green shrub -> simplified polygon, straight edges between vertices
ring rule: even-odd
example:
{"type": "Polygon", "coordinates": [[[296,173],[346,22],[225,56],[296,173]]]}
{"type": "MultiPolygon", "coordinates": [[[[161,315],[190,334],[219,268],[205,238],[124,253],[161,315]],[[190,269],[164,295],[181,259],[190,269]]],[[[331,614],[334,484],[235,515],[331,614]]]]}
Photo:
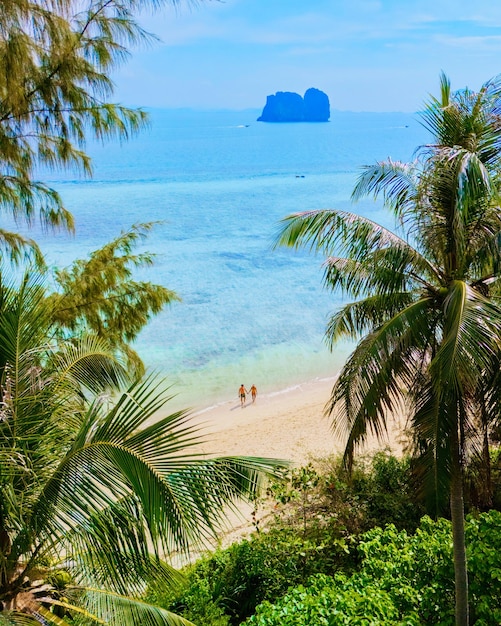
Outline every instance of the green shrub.
{"type": "Polygon", "coordinates": [[[469,515],[466,530],[467,553],[469,573],[469,591],[472,622],[478,626],[497,625],[501,624],[501,564],[500,560],[501,548],[501,513],[497,511],[490,511],[476,516],[469,515]]]}
{"type": "Polygon", "coordinates": [[[424,517],[414,535],[409,535],[405,530],[397,531],[394,525],[389,525],[384,529],[376,528],[364,534],[358,548],[362,556],[361,571],[354,576],[369,579],[389,594],[402,616],[417,613],[422,623],[441,624],[445,625],[454,623],[454,583],[451,530],[449,521],[441,519],[435,522],[428,517],[424,517]]]}
{"type": "MultiPolygon", "coordinates": [[[[225,614],[224,608],[215,600],[210,578],[202,576],[191,576],[190,572],[194,568],[188,568],[184,585],[178,588],[158,589],[150,589],[146,599],[151,603],[167,609],[183,617],[200,626],[228,626],[230,617],[225,614]]],[[[200,563],[205,562],[201,559],[200,563]]]]}
{"type": "Polygon", "coordinates": [[[334,572],[346,554],[346,546],[344,542],[315,543],[296,534],[293,529],[277,529],[253,535],[251,539],[241,541],[200,560],[185,570],[187,582],[183,590],[156,598],[160,605],[189,619],[200,626],[218,626],[227,622],[209,621],[201,609],[206,603],[217,618],[224,614],[232,625],[237,625],[254,613],[256,606],[265,600],[274,600],[284,594],[288,588],[306,581],[315,572],[334,572]]]}
{"type": "MultiPolygon", "coordinates": [[[[281,617],[275,622],[248,622],[254,624],[331,624],[321,620],[328,615],[335,597],[336,611],[353,619],[364,615],[370,605],[374,615],[384,620],[375,623],[399,624],[397,619],[402,609],[402,599],[411,595],[411,589],[402,587],[396,599],[383,585],[378,585],[370,580],[377,570],[380,576],[383,571],[384,560],[393,558],[390,552],[401,550],[407,537],[406,533],[391,526],[381,540],[379,528],[366,535],[358,550],[366,561],[366,550],[374,553],[360,577],[335,574],[347,547],[343,543],[318,545],[298,535],[293,529],[277,528],[267,533],[261,533],[201,560],[186,570],[187,586],[177,593],[156,600],[163,606],[189,619],[199,626],[216,626],[237,625],[253,614],[260,603],[265,603],[258,614],[265,613],[269,621],[271,615],[281,617]],[[283,621],[282,602],[275,609],[268,603],[282,596],[293,586],[286,599],[292,594],[294,608],[285,607],[291,621],[283,621]],[[317,576],[307,588],[297,586],[307,581],[313,573],[317,576]],[[337,591],[327,580],[335,580],[343,583],[337,591]],[[304,621],[296,621],[298,614],[305,609],[304,621]],[[323,590],[318,601],[311,593],[317,594],[319,589],[323,590]],[[335,578],[325,577],[327,573],[334,574],[335,578]]],[[[394,572],[388,568],[386,580],[393,581],[394,572]]],[[[406,600],[411,608],[412,601],[406,600]]],[[[417,623],[408,620],[407,624],[417,623]]]]}
{"type": "MultiPolygon", "coordinates": [[[[249,626],[288,626],[360,624],[371,626],[433,624],[448,626],[454,624],[454,581],[450,522],[441,518],[436,523],[426,516],[413,536],[391,525],[384,529],[376,528],[364,534],[358,546],[361,557],[361,568],[349,577],[342,573],[334,576],[313,576],[307,585],[290,590],[288,594],[274,604],[264,603],[258,607],[255,614],[244,623],[249,626]]],[[[471,623],[477,626],[498,626],[501,622],[501,567],[498,560],[501,549],[501,513],[494,511],[468,517],[466,531],[470,586],[471,623]]]]}
{"type": "Polygon", "coordinates": [[[393,524],[398,528],[414,531],[419,524],[421,518],[425,513],[425,508],[417,501],[415,488],[408,457],[398,458],[388,452],[380,452],[371,457],[360,459],[355,465],[352,476],[349,480],[340,467],[336,470],[340,478],[344,478],[343,488],[350,493],[351,499],[356,501],[358,508],[363,511],[363,516],[358,523],[358,528],[348,528],[352,532],[362,532],[376,526],[383,527],[388,524],[393,524]]]}
{"type": "Polygon", "coordinates": [[[393,523],[396,527],[414,531],[425,512],[424,507],[416,502],[416,495],[408,458],[400,459],[384,451],[373,456],[357,459],[350,477],[346,472],[339,456],[320,460],[301,468],[291,470],[284,476],[284,480],[270,485],[269,494],[276,502],[277,510],[274,527],[294,527],[298,533],[313,540],[323,541],[326,536],[336,539],[353,537],[373,527],[393,523]]]}
{"type": "Polygon", "coordinates": [[[256,614],[244,623],[249,626],[332,626],[336,625],[391,626],[405,625],[414,626],[420,624],[415,615],[405,617],[405,621],[400,620],[398,611],[388,594],[375,586],[371,582],[355,581],[342,574],[331,577],[319,574],[311,578],[307,587],[301,586],[291,590],[278,604],[264,603],[258,607],[256,614]]]}
{"type": "Polygon", "coordinates": [[[491,476],[493,492],[492,507],[497,510],[501,510],[501,449],[498,447],[490,450],[491,466],[491,476]]]}

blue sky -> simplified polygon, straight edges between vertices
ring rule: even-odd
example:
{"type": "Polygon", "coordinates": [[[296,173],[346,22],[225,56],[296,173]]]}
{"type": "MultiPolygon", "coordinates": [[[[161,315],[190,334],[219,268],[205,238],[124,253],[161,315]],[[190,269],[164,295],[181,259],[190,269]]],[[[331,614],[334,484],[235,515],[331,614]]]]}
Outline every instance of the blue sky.
{"type": "Polygon", "coordinates": [[[207,0],[196,3],[180,0],[179,8],[166,7],[154,15],[143,15],[141,20],[146,29],[155,34],[162,40],[147,49],[135,50],[132,57],[116,74],[117,99],[126,104],[156,107],[227,108],[231,109],[262,108],[268,95],[280,91],[293,91],[303,94],[308,87],[318,87],[329,95],[332,109],[359,111],[417,111],[429,95],[437,92],[440,71],[444,70],[451,79],[453,88],[469,87],[475,90],[488,79],[501,73],[501,3],[497,0],[301,0],[207,0]]]}

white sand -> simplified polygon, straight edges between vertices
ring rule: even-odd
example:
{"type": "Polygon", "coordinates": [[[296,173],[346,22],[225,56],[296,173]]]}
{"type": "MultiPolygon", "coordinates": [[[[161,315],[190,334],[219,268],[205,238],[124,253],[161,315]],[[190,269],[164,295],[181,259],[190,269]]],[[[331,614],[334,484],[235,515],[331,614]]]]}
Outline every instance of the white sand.
{"type": "MultiPolygon", "coordinates": [[[[205,443],[202,447],[203,452],[211,456],[252,456],[285,459],[298,465],[305,464],[309,461],[343,451],[345,442],[335,438],[331,430],[329,419],[324,413],[325,406],[329,399],[334,379],[326,379],[307,382],[288,389],[265,395],[258,394],[255,404],[248,395],[246,405],[242,408],[235,388],[234,399],[216,406],[193,412],[194,422],[203,425],[205,443]]],[[[218,545],[227,546],[232,542],[249,535],[254,529],[252,522],[252,505],[242,503],[239,512],[229,512],[225,530],[211,547],[218,545]]],[[[401,452],[403,441],[401,420],[391,418],[388,422],[388,437],[380,443],[373,438],[369,438],[363,451],[372,452],[378,449],[390,448],[397,454],[401,452]]],[[[266,507],[258,512],[258,518],[264,523],[270,512],[266,507]]]]}
{"type": "MultiPolygon", "coordinates": [[[[305,463],[313,457],[319,457],[343,451],[345,442],[335,438],[330,426],[329,418],[324,415],[325,406],[329,399],[334,379],[325,379],[308,382],[288,389],[265,395],[258,394],[255,404],[248,395],[245,406],[241,408],[236,389],[234,400],[195,413],[195,420],[204,426],[207,441],[202,450],[211,455],[237,455],[271,457],[290,460],[299,464],[305,463]]],[[[370,438],[365,450],[389,447],[397,452],[401,450],[401,423],[397,420],[389,420],[389,436],[380,443],[370,438]]]]}

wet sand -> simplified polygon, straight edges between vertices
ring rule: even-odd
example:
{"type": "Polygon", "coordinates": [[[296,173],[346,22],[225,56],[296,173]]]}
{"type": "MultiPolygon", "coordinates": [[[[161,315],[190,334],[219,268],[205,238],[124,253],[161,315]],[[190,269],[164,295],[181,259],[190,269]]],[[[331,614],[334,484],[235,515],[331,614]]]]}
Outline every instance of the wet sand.
{"type": "MultiPolygon", "coordinates": [[[[265,395],[258,395],[254,404],[248,395],[242,408],[235,389],[234,400],[229,400],[216,406],[194,412],[194,420],[203,426],[206,442],[202,447],[203,451],[210,455],[238,455],[282,458],[301,465],[312,458],[343,452],[345,441],[333,435],[329,419],[325,414],[325,406],[329,399],[334,379],[323,379],[308,382],[290,388],[265,395]]],[[[401,450],[401,437],[402,425],[398,419],[390,419],[388,436],[383,442],[379,442],[370,437],[364,450],[370,451],[379,448],[389,447],[397,452],[401,450]]]]}
{"type": "MultiPolygon", "coordinates": [[[[201,447],[203,452],[210,456],[234,456],[272,457],[290,461],[295,465],[300,466],[316,459],[343,452],[345,441],[335,437],[330,426],[330,420],[325,414],[325,406],[329,399],[334,379],[325,379],[312,381],[265,395],[258,395],[254,404],[249,396],[242,408],[235,388],[234,399],[209,408],[192,412],[194,421],[203,427],[205,443],[201,447]]],[[[242,504],[237,512],[233,511],[229,514],[225,529],[212,547],[217,545],[226,546],[235,541],[250,534],[254,529],[252,522],[252,505],[242,504]]],[[[404,442],[403,433],[403,420],[391,417],[388,421],[388,434],[383,441],[378,441],[373,437],[369,437],[361,453],[370,453],[380,449],[390,449],[397,454],[401,453],[404,442]]],[[[269,511],[261,510],[257,514],[263,523],[269,511]]]]}

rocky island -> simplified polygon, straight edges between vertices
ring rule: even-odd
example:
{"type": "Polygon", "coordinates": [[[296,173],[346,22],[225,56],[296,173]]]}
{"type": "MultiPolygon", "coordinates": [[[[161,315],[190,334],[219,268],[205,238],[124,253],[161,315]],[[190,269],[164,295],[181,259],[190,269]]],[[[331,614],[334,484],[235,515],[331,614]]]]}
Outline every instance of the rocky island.
{"type": "Polygon", "coordinates": [[[330,117],[330,105],[328,96],[320,90],[313,88],[309,88],[305,93],[303,98],[300,94],[292,92],[278,92],[274,95],[267,96],[266,104],[260,117],[256,121],[271,122],[327,122],[330,117]]]}

